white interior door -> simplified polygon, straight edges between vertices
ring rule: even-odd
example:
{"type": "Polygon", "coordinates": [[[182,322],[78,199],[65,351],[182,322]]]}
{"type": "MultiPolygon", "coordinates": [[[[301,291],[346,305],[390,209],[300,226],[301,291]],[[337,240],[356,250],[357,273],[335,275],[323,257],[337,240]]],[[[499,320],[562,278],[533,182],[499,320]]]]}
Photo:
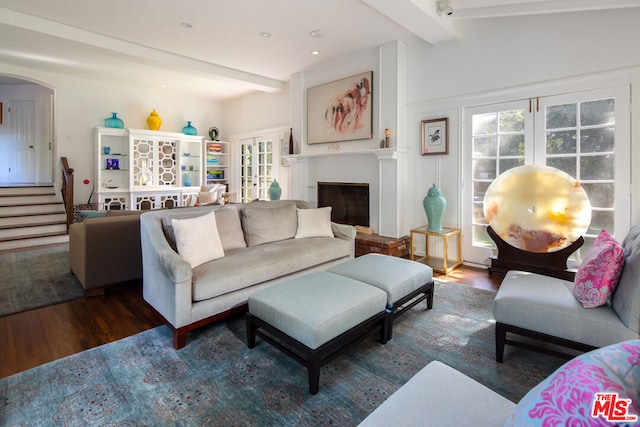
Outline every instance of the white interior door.
{"type": "Polygon", "coordinates": [[[27,101],[11,101],[9,119],[11,134],[9,153],[10,162],[9,167],[9,183],[14,184],[35,184],[35,146],[36,142],[35,133],[35,102],[31,100],[27,101]]]}

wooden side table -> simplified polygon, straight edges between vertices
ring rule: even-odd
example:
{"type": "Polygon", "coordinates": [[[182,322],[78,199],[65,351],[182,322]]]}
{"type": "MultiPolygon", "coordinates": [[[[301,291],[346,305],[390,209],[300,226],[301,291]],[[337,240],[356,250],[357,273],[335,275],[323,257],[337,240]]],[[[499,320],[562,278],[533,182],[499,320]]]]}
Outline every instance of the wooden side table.
{"type": "Polygon", "coordinates": [[[431,267],[435,272],[447,274],[462,264],[461,230],[456,228],[443,228],[442,232],[429,231],[427,225],[411,229],[410,234],[411,241],[410,250],[410,259],[418,262],[422,262],[431,267]],[[425,256],[415,260],[415,242],[414,237],[417,233],[425,236],[425,256]],[[443,245],[442,258],[430,255],[430,247],[429,242],[430,238],[442,239],[443,245]],[[449,255],[448,251],[449,239],[455,236],[457,237],[457,257],[453,263],[449,266],[449,255]]]}

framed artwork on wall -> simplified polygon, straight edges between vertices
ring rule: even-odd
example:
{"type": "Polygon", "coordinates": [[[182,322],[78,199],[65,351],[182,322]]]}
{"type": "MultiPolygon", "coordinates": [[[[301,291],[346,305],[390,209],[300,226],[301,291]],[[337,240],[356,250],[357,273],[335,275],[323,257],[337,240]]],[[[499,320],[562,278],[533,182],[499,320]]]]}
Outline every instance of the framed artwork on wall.
{"type": "Polygon", "coordinates": [[[360,74],[338,80],[313,87],[307,89],[307,144],[313,144],[328,143],[354,140],[369,139],[373,138],[372,131],[372,80],[373,72],[369,71],[360,74]]]}
{"type": "Polygon", "coordinates": [[[420,123],[422,127],[421,132],[421,155],[448,154],[448,118],[440,118],[438,119],[424,120],[420,123]]]}

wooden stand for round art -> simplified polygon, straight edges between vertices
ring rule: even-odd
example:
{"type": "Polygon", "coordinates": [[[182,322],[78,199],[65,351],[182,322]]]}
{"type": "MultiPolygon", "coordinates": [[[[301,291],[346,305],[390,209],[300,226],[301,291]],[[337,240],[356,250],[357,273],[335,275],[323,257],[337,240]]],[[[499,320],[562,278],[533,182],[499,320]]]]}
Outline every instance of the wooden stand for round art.
{"type": "Polygon", "coordinates": [[[576,270],[567,268],[567,259],[584,244],[584,238],[581,236],[569,246],[558,251],[545,253],[538,253],[525,251],[515,247],[507,243],[489,226],[487,229],[488,234],[495,241],[498,251],[498,256],[491,256],[491,265],[489,269],[489,274],[504,276],[508,270],[517,270],[533,272],[566,280],[574,281],[576,270]]]}

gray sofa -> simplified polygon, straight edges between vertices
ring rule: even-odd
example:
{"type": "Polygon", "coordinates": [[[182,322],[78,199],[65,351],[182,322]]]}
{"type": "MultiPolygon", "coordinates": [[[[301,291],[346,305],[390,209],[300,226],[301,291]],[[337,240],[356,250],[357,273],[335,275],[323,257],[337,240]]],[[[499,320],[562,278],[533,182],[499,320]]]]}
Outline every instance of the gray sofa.
{"type": "Polygon", "coordinates": [[[282,281],[314,271],[322,271],[354,257],[356,232],[354,227],[331,223],[332,237],[316,237],[294,238],[297,230],[297,209],[310,208],[305,201],[279,201],[187,208],[176,211],[152,211],[141,215],[140,222],[143,268],[143,295],[145,300],[162,315],[173,332],[174,346],[177,350],[185,345],[188,332],[204,325],[245,310],[249,295],[258,290],[282,281]],[[171,219],[184,219],[203,215],[214,210],[217,226],[224,251],[224,256],[193,268],[176,250],[171,219]]]}

